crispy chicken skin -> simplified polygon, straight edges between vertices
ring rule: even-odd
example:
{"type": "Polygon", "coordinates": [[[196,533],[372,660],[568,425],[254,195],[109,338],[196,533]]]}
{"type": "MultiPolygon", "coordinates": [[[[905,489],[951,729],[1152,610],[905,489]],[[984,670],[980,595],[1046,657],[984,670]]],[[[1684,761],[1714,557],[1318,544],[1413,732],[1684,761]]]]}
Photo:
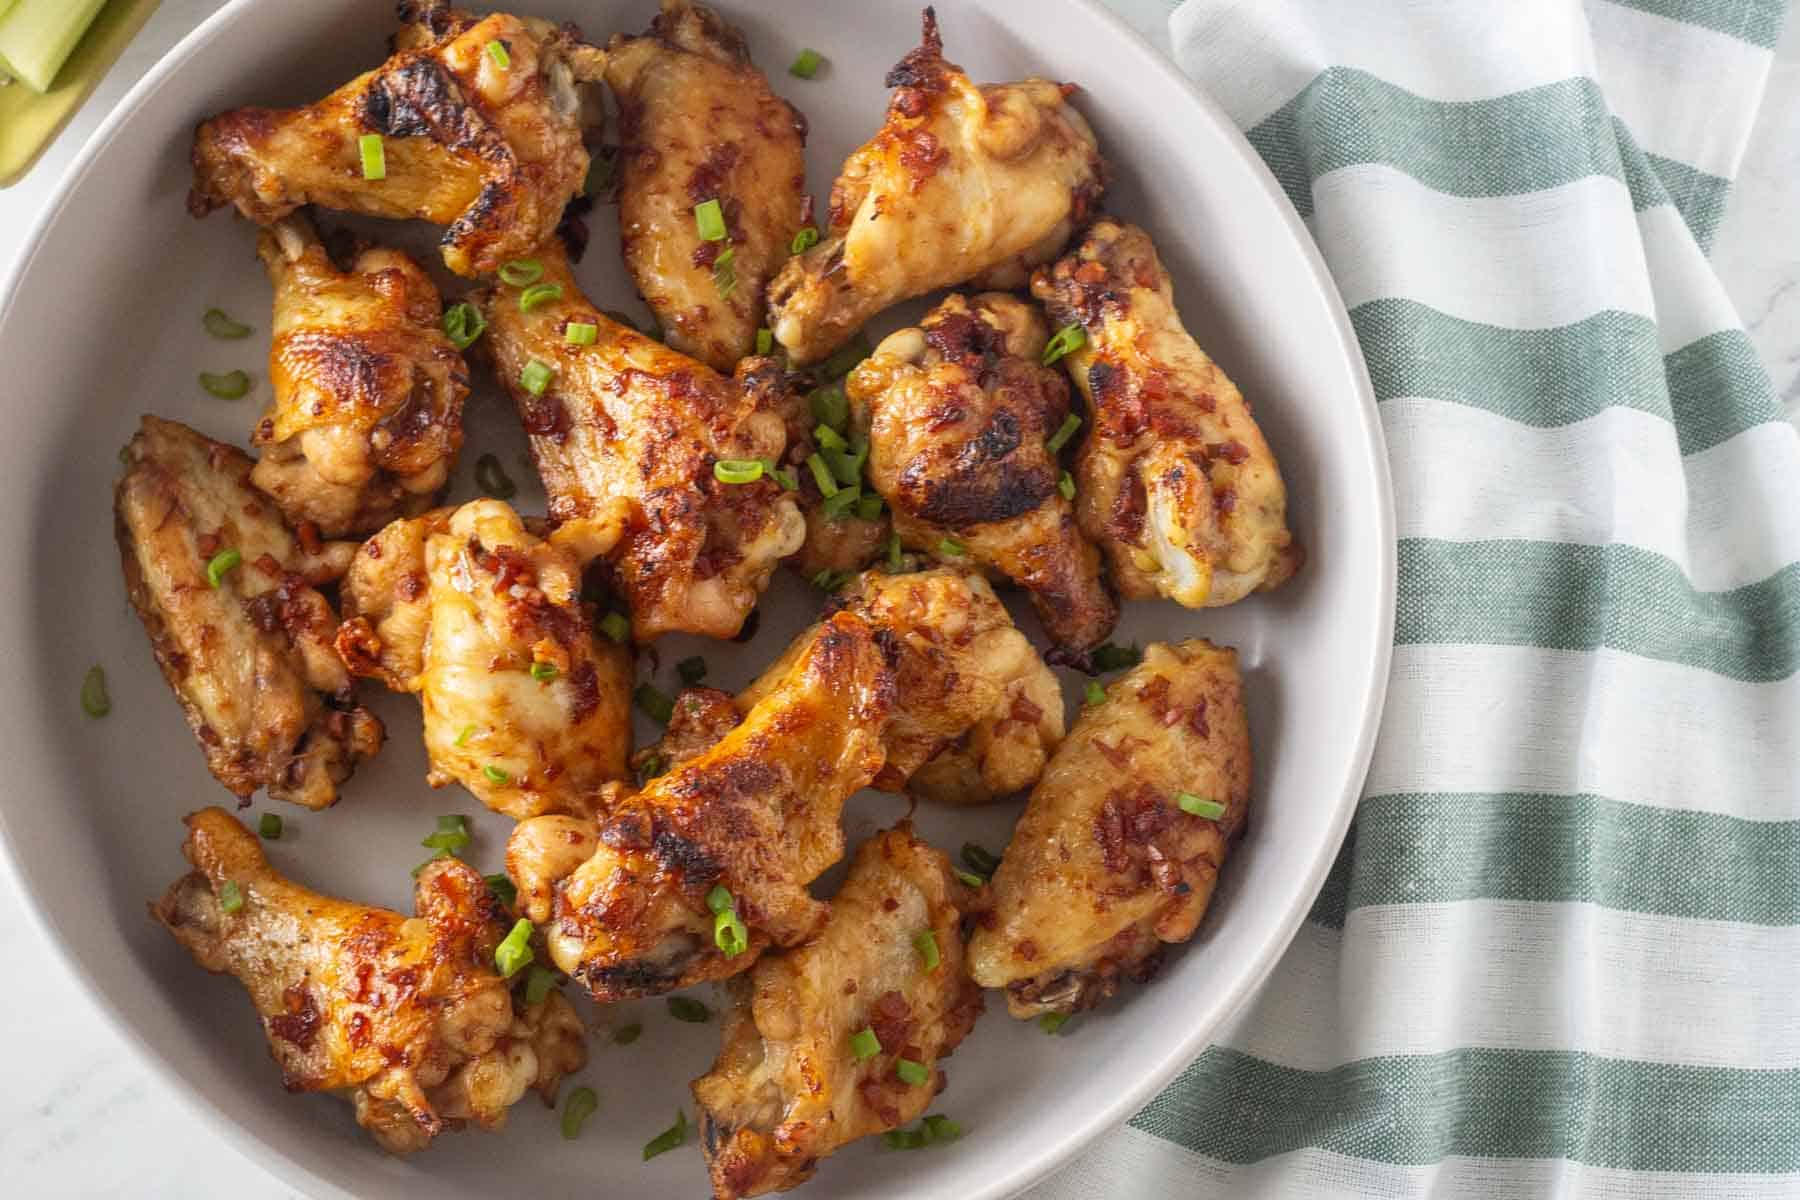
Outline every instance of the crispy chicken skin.
{"type": "Polygon", "coordinates": [[[436,0],[403,0],[399,7],[405,25],[392,58],[310,106],[291,110],[244,108],[217,115],[197,127],[192,153],[194,180],[188,207],[197,217],[229,204],[261,226],[271,224],[307,203],[385,218],[416,218],[447,227],[440,243],[445,263],[457,275],[481,275],[530,252],[550,235],[584,182],[590,158],[583,144],[581,83],[597,82],[604,72],[604,52],[581,43],[570,27],[498,12],[479,19],[436,0]],[[382,137],[386,177],[366,179],[359,139],[372,134],[382,137]],[[485,49],[496,41],[506,48],[506,66],[485,49]]]}
{"type": "Polygon", "coordinates": [[[1077,659],[1107,638],[1118,612],[1101,579],[1101,556],[1077,528],[1072,503],[1059,492],[1060,464],[1046,445],[1069,414],[1069,388],[1061,373],[1040,364],[1049,333],[1034,307],[1005,293],[987,293],[970,298],[954,293],[933,309],[918,326],[891,334],[845,383],[856,423],[870,440],[869,477],[894,514],[895,528],[905,545],[953,565],[975,564],[1025,588],[1058,653],[1077,659]]]}
{"type": "Polygon", "coordinates": [[[213,441],[182,425],[146,415],[125,453],[126,469],[115,490],[115,526],[128,597],[143,622],[160,668],[180,703],[215,777],[244,803],[260,787],[272,797],[316,809],[336,803],[340,783],[383,742],[381,722],[351,700],[351,679],[331,649],[338,618],[317,588],[342,574],[354,547],[347,543],[313,544],[309,551],[283,524],[273,505],[250,486],[251,460],[235,447],[213,441]],[[208,562],[235,549],[242,564],[221,574],[216,588],[208,580],[208,562]]]}
{"type": "Polygon", "coordinates": [[[944,57],[933,9],[925,9],[923,42],[891,71],[885,83],[895,90],[882,131],[848,158],[831,192],[828,232],[816,246],[786,263],[769,289],[770,327],[797,364],[816,362],[843,344],[871,317],[901,300],[974,279],[993,287],[1019,286],[1031,267],[1054,258],[1095,206],[1104,186],[1104,169],[1092,131],[1067,99],[1073,87],[1041,79],[978,86],[944,57]]]}
{"type": "Polygon", "coordinates": [[[1084,708],[1028,802],[991,884],[992,910],[978,923],[969,946],[970,973],[977,984],[1005,990],[1009,1009],[1017,1017],[1090,1008],[1114,993],[1121,977],[1146,982],[1160,966],[1163,944],[1184,942],[1193,934],[1207,907],[1219,871],[1244,825],[1251,778],[1251,754],[1235,651],[1193,640],[1147,647],[1142,664],[1110,685],[1103,704],[1084,708]],[[1225,806],[1215,820],[1182,810],[1177,801],[1183,793],[1225,806]]]}
{"type": "MultiPolygon", "coordinates": [[[[786,676],[741,723],[710,749],[647,783],[643,791],[614,805],[600,821],[591,856],[551,890],[553,911],[543,931],[552,961],[603,1002],[657,994],[746,971],[766,946],[792,946],[810,937],[824,919],[827,907],[810,896],[807,885],[842,856],[845,839],[838,819],[845,799],[873,779],[882,762],[880,735],[892,705],[893,675],[870,627],[855,616],[840,613],[817,630],[786,676]],[[728,888],[748,932],[748,950],[729,958],[715,944],[714,917],[705,900],[715,886],[728,888]]],[[[542,847],[537,821],[520,824],[509,847],[509,865],[526,861],[520,848],[527,839],[542,847]]],[[[521,883],[522,895],[540,894],[542,878],[521,883]]]]}
{"type": "Polygon", "coordinates": [[[605,784],[624,778],[630,738],[631,657],[627,649],[594,635],[591,610],[580,601],[580,569],[570,552],[536,537],[506,503],[485,499],[394,523],[364,545],[345,578],[342,593],[346,617],[335,644],[350,670],[420,696],[432,786],[458,782],[490,808],[518,819],[549,813],[592,814],[605,784]]]}
{"type": "Polygon", "coordinates": [[[522,312],[517,288],[498,284],[480,297],[498,370],[521,414],[558,529],[554,539],[575,549],[583,560],[605,555],[614,588],[629,603],[636,640],[646,643],[666,632],[688,632],[723,638],[736,635],[781,559],[801,546],[805,524],[793,500],[768,478],[745,484],[724,483],[714,473],[719,460],[778,460],[785,443],[780,403],[786,377],[773,359],[747,359],[731,378],[607,318],[579,292],[560,245],[552,241],[536,253],[544,268],[541,284],[561,287],[560,295],[522,312]],[[565,329],[571,322],[596,325],[596,341],[579,345],[566,341],[565,329]],[[552,371],[541,393],[533,393],[522,380],[533,361],[552,371]]]}
{"type": "Polygon", "coordinates": [[[184,853],[194,869],[151,906],[151,914],[209,971],[236,976],[251,996],[288,1091],[339,1091],[353,1102],[357,1121],[387,1150],[400,1155],[424,1148],[440,1132],[472,1121],[491,1130],[503,1126],[509,1107],[531,1087],[552,1098],[560,1077],[586,1064],[582,1025],[565,998],[554,991],[538,1006],[516,1002],[492,965],[496,945],[506,931],[505,917],[477,872],[453,857],[428,863],[415,882],[415,918],[322,895],[284,878],[267,863],[256,837],[225,811],[210,807],[188,816],[184,853]],[[219,893],[234,884],[242,906],[228,912],[219,893]]]}
{"type": "Polygon", "coordinates": [[[1086,331],[1086,343],[1063,360],[1092,409],[1091,428],[1077,455],[1078,517],[1084,532],[1107,551],[1116,588],[1126,597],[1166,596],[1187,607],[1223,606],[1286,581],[1303,557],[1286,525],[1286,494],[1277,464],[1241,393],[1187,333],[1174,306],[1171,281],[1145,231],[1104,219],[1094,224],[1075,251],[1036,273],[1031,289],[1059,326],[1078,322],[1086,331]]]}
{"type": "Polygon", "coordinates": [[[715,1197],[726,1200],[788,1190],[810,1178],[820,1160],[856,1139],[896,1128],[921,1116],[945,1083],[936,1063],[956,1049],[982,1011],[982,992],[964,975],[960,924],[965,894],[945,856],[914,836],[905,823],[860,845],[820,934],[796,950],[764,955],[749,974],[732,981],[735,1004],[724,1024],[722,1048],[711,1072],[692,1084],[715,1197]],[[851,1051],[851,1038],[863,1029],[873,1030],[882,1050],[861,1061],[851,1051]],[[926,1069],[926,1081],[909,1085],[895,1074],[902,1057],[926,1069]],[[928,932],[938,951],[938,964],[927,970],[918,941],[928,932]]]}
{"type": "Polygon", "coordinates": [[[773,94],[763,73],[752,64],[741,35],[707,6],[683,0],[662,0],[662,10],[645,36],[614,36],[609,45],[606,78],[620,105],[619,212],[625,261],[639,290],[659,322],[669,346],[726,373],[752,353],[769,280],[788,259],[790,242],[803,222],[805,120],[790,104],[773,94]],[[696,232],[695,205],[717,199],[728,231],[723,241],[705,241],[696,232]],[[719,258],[728,249],[732,258],[714,274],[719,258]]]}
{"type": "Polygon", "coordinates": [[[463,358],[441,329],[442,308],[437,290],[421,267],[399,251],[376,247],[361,249],[349,271],[338,271],[308,222],[288,217],[261,233],[257,248],[275,291],[270,377],[275,399],[256,427],[253,443],[262,453],[251,482],[273,498],[290,524],[313,523],[325,537],[368,534],[396,517],[423,511],[443,486],[462,442],[462,412],[469,381],[463,358]]]}

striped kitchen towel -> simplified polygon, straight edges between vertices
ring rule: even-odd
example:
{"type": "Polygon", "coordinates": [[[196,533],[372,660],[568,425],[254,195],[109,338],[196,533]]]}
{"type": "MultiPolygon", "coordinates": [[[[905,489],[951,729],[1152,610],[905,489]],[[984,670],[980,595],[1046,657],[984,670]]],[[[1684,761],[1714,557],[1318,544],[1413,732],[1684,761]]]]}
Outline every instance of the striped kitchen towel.
{"type": "Polygon", "coordinates": [[[1032,1194],[1040,1200],[1179,1197],[1738,1198],[1800,1196],[1800,441],[1704,256],[1758,107],[1784,0],[1192,0],[1171,17],[1175,56],[1244,129],[1312,230],[1350,310],[1377,393],[1397,490],[1400,572],[1395,657],[1381,738],[1350,839],[1309,919],[1268,984],[1208,1052],[1124,1129],[1032,1194]]]}

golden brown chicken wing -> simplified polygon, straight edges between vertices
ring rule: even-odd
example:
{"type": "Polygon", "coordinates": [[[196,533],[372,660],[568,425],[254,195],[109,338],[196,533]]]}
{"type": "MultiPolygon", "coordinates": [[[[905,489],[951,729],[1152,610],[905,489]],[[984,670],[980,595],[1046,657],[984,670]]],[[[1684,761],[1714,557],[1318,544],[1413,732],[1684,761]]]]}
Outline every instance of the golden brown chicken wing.
{"type": "Polygon", "coordinates": [[[581,1024],[566,1000],[554,991],[536,1006],[516,1002],[494,965],[495,948],[507,931],[504,916],[478,872],[452,857],[429,862],[416,879],[414,918],[321,895],[284,878],[266,861],[256,837],[220,808],[190,814],[183,852],[194,868],[151,907],[151,913],[208,971],[235,975],[251,995],[287,1090],[347,1092],[358,1119],[384,1149],[397,1154],[423,1149],[440,1131],[473,1122],[492,1130],[504,1125],[508,1108],[532,1087],[553,1098],[559,1077],[586,1064],[581,1024]]]}
{"type": "Polygon", "coordinates": [[[552,240],[535,257],[543,272],[530,287],[556,291],[526,308],[526,293],[511,285],[495,286],[481,298],[500,375],[519,408],[558,528],[555,538],[587,558],[604,554],[618,594],[629,603],[635,637],[643,643],[672,630],[724,638],[736,635],[780,560],[800,546],[805,524],[792,498],[761,469],[781,457],[784,435],[778,407],[786,379],[773,359],[747,359],[730,379],[606,317],[579,292],[561,247],[552,240]],[[748,482],[726,482],[719,464],[751,468],[758,477],[748,482]],[[593,341],[570,341],[570,326],[592,327],[593,341]]]}
{"type": "Polygon", "coordinates": [[[462,442],[462,412],[469,376],[460,354],[441,329],[441,302],[426,272],[400,251],[374,247],[361,249],[349,271],[338,271],[308,222],[290,216],[262,233],[257,247],[275,290],[270,376],[275,399],[256,427],[253,443],[263,452],[251,481],[275,500],[290,524],[312,523],[327,538],[370,533],[394,518],[423,511],[444,484],[462,442]]]}
{"type": "Polygon", "coordinates": [[[583,144],[583,97],[577,85],[601,79],[605,54],[580,42],[572,27],[497,12],[480,19],[437,0],[406,0],[399,6],[405,25],[392,58],[311,106],[293,110],[237,109],[212,117],[197,128],[192,154],[195,176],[188,207],[197,217],[229,203],[258,224],[268,225],[307,203],[388,218],[417,218],[447,227],[441,243],[445,264],[457,274],[474,277],[530,252],[551,235],[588,173],[589,155],[583,144]]]}
{"type": "Polygon", "coordinates": [[[1143,229],[1105,220],[1095,223],[1077,250],[1036,274],[1031,288],[1059,325],[1079,324],[1087,341],[1063,360],[1089,402],[1093,425],[1077,456],[1078,517],[1084,531],[1108,552],[1114,583],[1125,597],[1165,596],[1189,607],[1223,606],[1286,581],[1302,558],[1287,527],[1285,491],[1276,461],[1240,392],[1186,331],[1174,306],[1170,278],[1143,229]]]}
{"type": "Polygon", "coordinates": [[[805,119],[789,104],[772,93],[764,74],[754,66],[740,34],[707,6],[686,0],[662,0],[661,12],[643,37],[615,36],[609,44],[606,78],[620,106],[619,213],[626,264],[671,347],[726,373],[753,351],[768,281],[789,256],[790,242],[803,224],[805,119]],[[717,205],[718,227],[700,228],[696,206],[717,205]]]}
{"type": "Polygon", "coordinates": [[[718,1200],[789,1190],[812,1176],[818,1161],[859,1138],[897,1128],[921,1115],[945,1083],[937,1062],[958,1046],[982,1011],[982,993],[963,973],[962,890],[946,857],[915,837],[905,823],[861,845],[821,931],[802,948],[762,956],[750,974],[733,981],[735,1004],[724,1026],[722,1048],[710,1073],[692,1084],[700,1114],[700,1138],[718,1200]],[[859,1034],[876,1039],[866,1057],[852,1045],[859,1034]]]}
{"type": "Polygon", "coordinates": [[[1100,555],[1076,527],[1072,502],[1060,492],[1061,465],[1047,445],[1069,415],[1069,390],[1061,373],[1040,364],[1049,333],[1033,307],[1009,295],[989,292],[970,299],[954,293],[930,312],[919,326],[892,334],[851,374],[845,386],[858,424],[869,440],[869,478],[894,513],[895,529],[905,544],[949,565],[975,565],[1025,588],[1059,653],[1078,660],[1107,637],[1118,611],[1101,580],[1100,555]]]}
{"type": "Polygon", "coordinates": [[[352,700],[351,679],[331,649],[339,620],[316,587],[341,576],[355,547],[347,543],[302,545],[282,522],[273,505],[250,485],[252,462],[243,452],[175,423],[146,415],[125,453],[126,469],[115,491],[115,527],[129,599],[143,622],[160,668],[180,703],[215,777],[244,802],[261,786],[273,797],[316,809],[330,806],[357,763],[380,749],[381,723],[352,700]]]}
{"type": "Polygon", "coordinates": [[[1147,647],[1142,664],[1109,685],[1105,702],[1084,709],[1035,789],[992,881],[992,910],[976,928],[969,946],[970,974],[982,986],[1004,989],[1014,1017],[1087,1009],[1114,993],[1122,976],[1143,982],[1159,968],[1164,944],[1186,941],[1199,925],[1230,847],[1243,830],[1251,780],[1251,754],[1235,651],[1195,640],[1147,647]]]}
{"type": "Polygon", "coordinates": [[[769,288],[771,329],[796,363],[811,363],[833,352],[879,311],[909,297],[972,280],[991,287],[1018,286],[1031,267],[1054,258],[1095,206],[1103,189],[1104,170],[1093,133],[1067,99],[1074,87],[1040,79],[978,86],[945,58],[932,8],[925,9],[923,43],[890,72],[886,84],[895,89],[883,129],[847,160],[831,192],[828,234],[816,246],[786,264],[769,288]]]}
{"type": "Polygon", "coordinates": [[[631,657],[626,648],[594,635],[591,610],[580,601],[581,571],[571,552],[543,541],[502,501],[485,499],[392,524],[365,545],[345,578],[342,591],[346,617],[335,644],[350,670],[420,696],[432,786],[459,782],[490,808],[519,819],[546,813],[592,814],[605,784],[625,777],[630,738],[631,657]]]}

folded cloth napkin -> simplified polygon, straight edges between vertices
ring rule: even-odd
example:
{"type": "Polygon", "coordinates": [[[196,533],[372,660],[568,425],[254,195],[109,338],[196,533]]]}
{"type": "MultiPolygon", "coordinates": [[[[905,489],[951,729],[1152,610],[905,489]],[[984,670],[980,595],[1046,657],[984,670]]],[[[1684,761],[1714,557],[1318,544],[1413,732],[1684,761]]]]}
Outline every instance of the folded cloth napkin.
{"type": "Polygon", "coordinates": [[[1267,985],[1210,1049],[1130,1124],[1032,1194],[1038,1200],[1192,1197],[1768,1197],[1800,1195],[1800,442],[1704,256],[1749,132],[1785,9],[1778,0],[1192,0],[1170,20],[1175,57],[1244,129],[1312,230],[1348,306],[1373,379],[1392,462],[1400,539],[1396,648],[1381,737],[1351,835],[1311,916],[1267,985]]]}

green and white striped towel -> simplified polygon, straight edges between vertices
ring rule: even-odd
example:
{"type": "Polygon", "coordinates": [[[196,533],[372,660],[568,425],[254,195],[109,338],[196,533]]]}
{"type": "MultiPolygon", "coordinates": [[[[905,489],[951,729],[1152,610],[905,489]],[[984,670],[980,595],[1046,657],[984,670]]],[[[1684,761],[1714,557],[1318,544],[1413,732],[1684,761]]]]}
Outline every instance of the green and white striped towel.
{"type": "Polygon", "coordinates": [[[1704,257],[1751,126],[1785,9],[1780,0],[1192,0],[1170,21],[1176,58],[1239,122],[1309,224],[1350,310],[1373,378],[1392,460],[1400,533],[1397,643],[1382,735],[1351,837],[1310,917],[1269,983],[1208,1052],[1122,1131],[1032,1194],[1038,1200],[1114,1197],[1755,1198],[1800,1195],[1800,441],[1704,257]]]}

